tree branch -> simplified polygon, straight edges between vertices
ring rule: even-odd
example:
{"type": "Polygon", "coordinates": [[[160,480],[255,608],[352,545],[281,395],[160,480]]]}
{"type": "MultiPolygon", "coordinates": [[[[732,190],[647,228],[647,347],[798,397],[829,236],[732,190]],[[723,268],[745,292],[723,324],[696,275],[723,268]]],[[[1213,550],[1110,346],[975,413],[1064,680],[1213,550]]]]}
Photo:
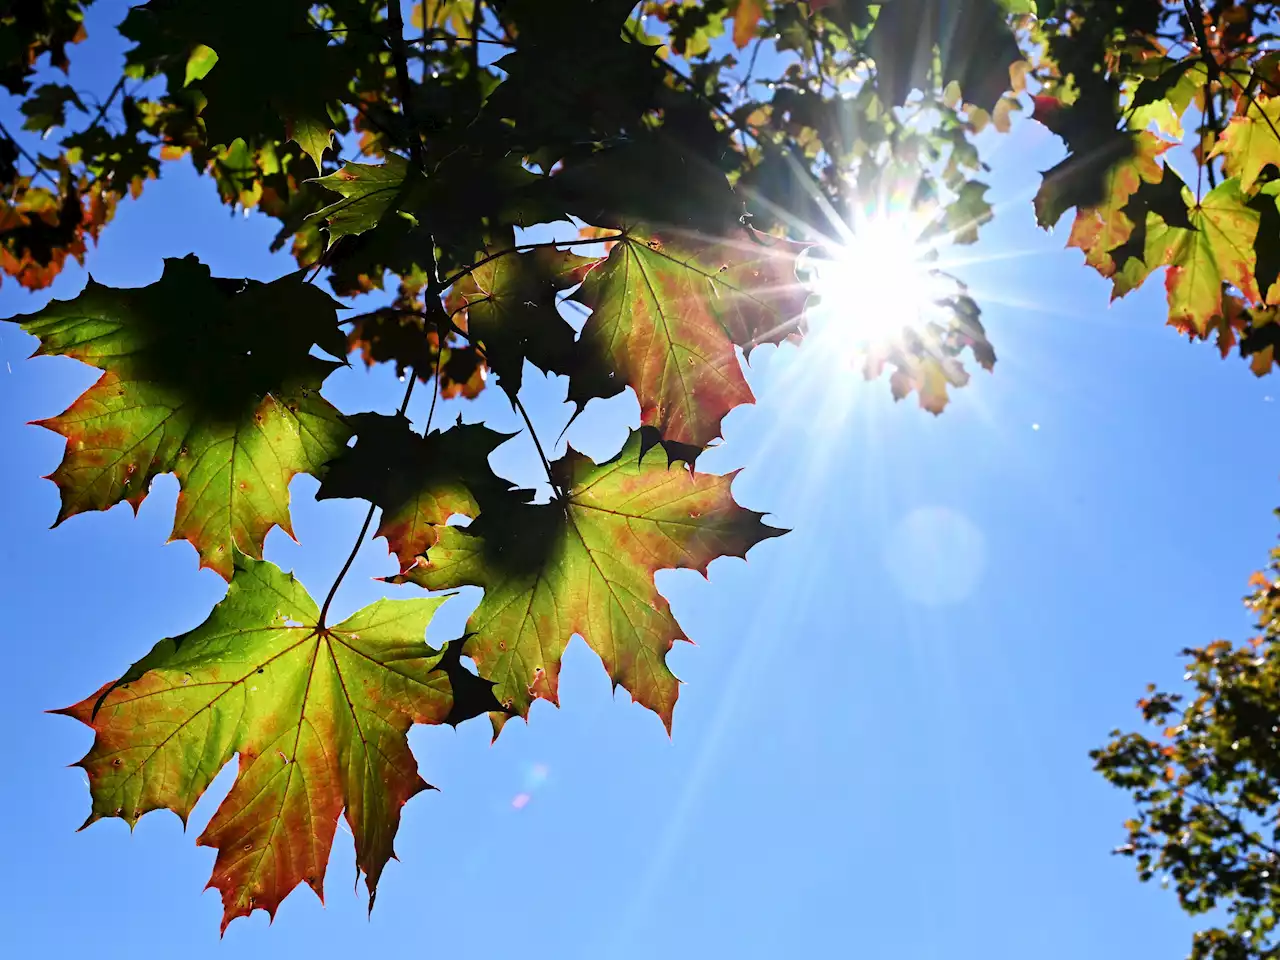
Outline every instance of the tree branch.
{"type": "MultiPolygon", "coordinates": [[[[329,591],[322,605],[318,621],[317,630],[324,631],[326,624],[326,618],[331,604],[362,546],[377,508],[377,504],[371,503],[352,549],[329,591]]],[[[401,416],[405,415],[416,381],[416,371],[411,370],[406,389],[398,411],[401,416]]]]}
{"type": "MultiPolygon", "coordinates": [[[[388,0],[387,6],[389,23],[393,34],[389,39],[400,94],[402,114],[412,129],[411,105],[412,101],[412,79],[409,74],[406,49],[408,44],[404,35],[404,26],[399,0],[388,0]]],[[[415,131],[408,146],[417,170],[422,171],[424,167],[421,137],[415,131]]]]}

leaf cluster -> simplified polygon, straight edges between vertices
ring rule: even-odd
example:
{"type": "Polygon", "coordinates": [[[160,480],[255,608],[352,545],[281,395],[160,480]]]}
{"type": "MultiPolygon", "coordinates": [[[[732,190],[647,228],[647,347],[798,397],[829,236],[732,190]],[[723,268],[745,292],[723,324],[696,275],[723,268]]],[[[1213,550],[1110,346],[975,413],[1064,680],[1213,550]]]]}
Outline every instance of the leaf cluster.
{"type": "MultiPolygon", "coordinates": [[[[193,257],[169,260],[159,282],[136,290],[90,283],[79,296],[12,319],[40,341],[39,353],[72,357],[101,369],[101,379],[45,426],[65,437],[58,521],[125,502],[137,509],[155,476],[172,472],[181,486],[173,533],[228,582],[227,596],[195,631],[160,642],[127,672],[67,711],[97,732],[85,766],[97,819],[169,808],[185,816],[219,768],[238,755],[238,781],[199,841],[219,848],[212,884],[223,892],[224,925],[307,884],[320,894],[334,826],[345,813],[372,901],[405,801],[424,788],[404,739],[411,723],[453,723],[488,713],[496,732],[540,698],[557,703],[560,656],[575,634],[597,651],[612,681],[670,725],[679,687],[666,654],[685,635],[653,583],[658,569],[707,567],[780,532],[733,500],[731,478],[693,470],[729,412],[754,400],[742,364],[760,344],[800,343],[808,334],[815,263],[838,264],[843,240],[876,219],[911,218],[928,247],[973,243],[992,214],[979,135],[1008,128],[1030,92],[1034,118],[1063,139],[1068,156],[1045,174],[1033,208],[1045,228],[1076,209],[1068,242],[1123,295],[1164,267],[1171,325],[1240,355],[1260,377],[1274,368],[1280,299],[1280,59],[1269,50],[1273,3],[1075,0],[432,0],[400,2],[148,0],[117,25],[129,48],[115,85],[99,96],[65,83],[69,51],[86,38],[83,0],[43,0],[0,9],[0,83],[14,98],[21,129],[0,128],[0,272],[37,291],[100,239],[116,211],[174,163],[192,163],[229,207],[271,217],[300,269],[268,284],[218,277],[193,257]],[[370,507],[350,557],[320,604],[262,557],[267,532],[289,526],[289,482],[301,472],[320,479],[320,498],[362,498],[370,507]],[[434,651],[424,634],[438,597],[379,603],[332,627],[328,609],[375,517],[399,568],[392,580],[438,591],[473,584],[485,592],[463,636],[434,651]],[[529,371],[564,377],[574,409],[632,390],[641,420],[616,456],[598,464],[572,450],[552,461],[519,397],[529,371]],[[525,422],[552,494],[544,503],[492,472],[488,457],[509,438],[477,423],[417,430],[404,414],[418,382],[440,397],[473,397],[496,384],[525,422]],[[320,394],[327,376],[355,352],[368,364],[393,363],[407,384],[398,412],[339,411],[320,394]],[[580,230],[574,242],[524,242],[527,228],[570,221],[580,230]]],[[[1241,825],[1276,803],[1269,767],[1241,786],[1190,749],[1154,780],[1151,741],[1125,740],[1098,763],[1160,818],[1199,818],[1177,854],[1144,826],[1132,843],[1144,871],[1179,864],[1189,910],[1227,899],[1256,906],[1227,937],[1264,939],[1269,873],[1178,785],[1227,801],[1241,825]]],[[[975,299],[959,287],[868,350],[863,371],[939,414],[972,360],[990,371],[996,360],[975,299]]],[[[1218,650],[1200,666],[1212,688],[1266,668],[1218,650]]],[[[1196,737],[1218,750],[1219,701],[1204,699],[1196,737]]],[[[1154,698],[1152,718],[1176,703],[1154,698]]]]}
{"type": "Polygon", "coordinates": [[[1127,840],[1114,852],[1133,859],[1140,878],[1174,886],[1183,908],[1193,915],[1212,914],[1222,919],[1195,935],[1191,955],[1196,960],[1248,960],[1273,956],[1277,947],[1276,915],[1280,902],[1280,657],[1280,551],[1276,549],[1269,569],[1254,575],[1246,606],[1256,615],[1259,635],[1239,646],[1220,640],[1205,647],[1186,650],[1188,693],[1162,691],[1151,685],[1138,705],[1149,732],[1112,732],[1113,741],[1092,753],[1096,768],[1109,782],[1133,795],[1136,815],[1126,822],[1127,840]]]}

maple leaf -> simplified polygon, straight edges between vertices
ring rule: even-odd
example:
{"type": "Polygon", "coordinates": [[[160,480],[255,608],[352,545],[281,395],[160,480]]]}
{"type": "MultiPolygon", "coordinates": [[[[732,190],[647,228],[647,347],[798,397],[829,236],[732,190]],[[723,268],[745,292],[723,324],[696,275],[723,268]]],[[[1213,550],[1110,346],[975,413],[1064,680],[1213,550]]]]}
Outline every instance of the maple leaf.
{"type": "Polygon", "coordinates": [[[573,298],[593,310],[581,333],[567,397],[581,408],[591,399],[613,396],[630,384],[639,398],[642,424],[656,428],[665,440],[699,449],[719,436],[721,419],[736,406],[755,401],[735,356],[735,344],[748,354],[758,344],[798,339],[803,334],[805,305],[810,292],[796,277],[796,259],[807,245],[788,241],[712,241],[636,226],[611,249],[608,258],[590,270],[573,298]]]}
{"type": "Polygon", "coordinates": [[[868,380],[880,377],[887,365],[895,368],[889,380],[894,401],[900,401],[915,391],[921,408],[939,416],[950,401],[948,386],[964,387],[970,379],[960,356],[966,348],[984,369],[991,373],[997,360],[994,348],[988,339],[980,317],[980,307],[962,288],[956,294],[941,299],[934,305],[948,314],[945,323],[934,321],[904,327],[898,335],[879,344],[869,351],[864,362],[863,375],[868,380]]]}
{"type": "Polygon", "coordinates": [[[758,25],[764,13],[764,0],[738,0],[733,15],[734,21],[733,42],[740,49],[744,48],[755,38],[758,25]]]}
{"type": "Polygon", "coordinates": [[[410,367],[421,382],[428,383],[438,373],[437,388],[444,399],[460,396],[473,400],[486,387],[489,367],[483,354],[475,345],[463,343],[458,335],[447,335],[441,352],[439,335],[422,314],[425,306],[415,302],[411,313],[400,307],[383,308],[355,318],[347,340],[350,351],[359,351],[367,367],[382,362],[395,362],[398,377],[403,377],[410,367]]]}
{"type": "Polygon", "coordinates": [[[1137,135],[1132,153],[1111,168],[1105,176],[1105,202],[1096,206],[1079,208],[1067,244],[1082,250],[1086,256],[1086,263],[1108,278],[1115,272],[1117,265],[1110,252],[1127,243],[1134,229],[1134,223],[1127,214],[1128,204],[1144,183],[1158,183],[1163,179],[1165,168],[1158,158],[1173,145],[1148,132],[1142,132],[1137,135]]]}
{"type": "MultiPolygon", "coordinates": [[[[94,745],[78,764],[87,774],[93,804],[85,826],[105,817],[120,817],[132,826],[149,810],[170,809],[185,821],[217,773],[237,754],[240,764],[234,784],[196,843],[218,849],[210,884],[223,895],[223,932],[232,919],[262,908],[273,916],[282,900],[304,881],[323,899],[323,882],[338,818],[345,810],[372,907],[381,873],[390,858],[403,804],[429,786],[421,777],[405,736],[412,724],[456,721],[450,676],[439,652],[425,645],[423,632],[443,598],[380,600],[333,627],[320,626],[320,611],[300,583],[273,565],[240,556],[226,595],[203,623],[188,633],[161,641],[119,679],[60,712],[94,728],[94,745]]],[[[492,694],[476,707],[493,708],[492,694]]]]}
{"type": "Polygon", "coordinates": [[[313,343],[336,357],[346,353],[333,300],[295,273],[269,283],[213,278],[208,268],[192,257],[166,260],[162,279],[145,288],[109,288],[92,280],[74,300],[54,301],[34,314],[9,318],[42,341],[36,355],[67,355],[103,370],[105,374],[61,415],[38,423],[69,440],[63,460],[51,477],[61,490],[61,506],[56,523],[86,510],[104,510],[125,500],[137,511],[156,475],[174,472],[180,485],[173,539],[188,539],[199,552],[201,563],[230,578],[235,549],[259,559],[266,534],[276,525],[290,533],[288,484],[299,471],[318,475],[342,449],[350,434],[339,414],[317,391],[337,363],[309,355],[313,343]]]}
{"type": "MultiPolygon", "coordinates": [[[[687,639],[654,584],[654,574],[658,569],[687,568],[706,573],[710,561],[721,556],[744,556],[751,545],[784,532],[761,522],[761,514],[738,507],[729,489],[734,474],[719,476],[670,468],[664,459],[643,454],[641,432],[633,431],[617,457],[600,465],[571,449],[551,467],[564,498],[533,505],[510,497],[485,506],[469,528],[443,527],[424,560],[393,581],[415,583],[433,590],[472,585],[485,588],[483,599],[467,623],[463,654],[475,660],[480,676],[495,682],[494,694],[510,712],[525,717],[535,697],[558,703],[558,678],[562,654],[571,636],[578,633],[601,658],[614,686],[622,685],[637,702],[659,714],[669,731],[679,683],[666,664],[666,655],[676,641],[687,639]]],[[[507,716],[493,716],[496,732],[507,716]]]]}
{"type": "Polygon", "coordinates": [[[1223,310],[1222,285],[1228,283],[1240,291],[1246,301],[1258,303],[1259,298],[1254,275],[1255,260],[1254,245],[1260,215],[1247,205],[1238,181],[1233,178],[1222,182],[1193,207],[1189,215],[1193,229],[1168,228],[1169,236],[1158,241],[1168,250],[1162,259],[1170,265],[1166,277],[1170,325],[1203,336],[1223,310]]]}
{"type": "Polygon", "coordinates": [[[19,108],[25,119],[22,125],[23,129],[45,134],[52,128],[65,125],[68,106],[73,106],[82,113],[87,111],[78,94],[69,86],[51,83],[41,85],[19,108]]]}
{"type": "Polygon", "coordinates": [[[383,164],[377,165],[354,163],[346,163],[338,172],[309,181],[341,195],[342,199],[330,204],[311,214],[308,218],[323,218],[328,225],[331,244],[344,236],[358,235],[374,228],[388,211],[403,197],[410,171],[408,162],[397,154],[388,153],[383,164]]]}
{"type": "Polygon", "coordinates": [[[551,5],[542,0],[503,0],[503,20],[519,39],[513,51],[494,62],[507,75],[486,103],[486,110],[513,122],[515,137],[543,148],[588,139],[603,139],[599,133],[617,134],[641,119],[663,77],[654,61],[655,49],[624,35],[623,29],[635,4],[634,0],[559,0],[551,5]]]}
{"type": "Polygon", "coordinates": [[[1196,96],[1203,91],[1207,78],[1207,70],[1203,58],[1198,54],[1172,64],[1156,76],[1144,79],[1134,91],[1127,110],[1130,128],[1137,130],[1145,129],[1154,123],[1161,132],[1181,139],[1183,135],[1182,118],[1196,96]]]}
{"type": "Polygon", "coordinates": [[[1042,183],[1033,201],[1038,224],[1045,229],[1052,228],[1069,208],[1097,206],[1105,201],[1108,191],[1110,172],[1129,158],[1138,144],[1138,134],[1112,131],[1097,137],[1095,142],[1082,151],[1074,151],[1065,159],[1042,174],[1042,183]]]}
{"type": "Polygon", "coordinates": [[[1163,264],[1169,253],[1168,246],[1174,236],[1168,228],[1194,229],[1190,216],[1191,193],[1174,169],[1165,164],[1160,179],[1153,181],[1143,181],[1129,199],[1122,212],[1132,227],[1127,238],[1105,255],[1113,268],[1109,275],[1113,281],[1112,301],[1123,296],[1140,286],[1152,272],[1163,264]]]}
{"type": "Polygon", "coordinates": [[[525,359],[545,372],[568,373],[575,336],[573,329],[557,311],[557,294],[580,283],[590,268],[599,260],[578,256],[570,252],[545,247],[525,253],[492,256],[455,284],[445,304],[449,314],[461,317],[470,336],[481,344],[488,366],[497,374],[505,391],[513,398],[520,390],[525,359]]]}
{"type": "Polygon", "coordinates": [[[93,0],[42,0],[38,2],[15,2],[11,0],[0,6],[0,85],[16,96],[28,90],[28,81],[42,55],[48,53],[48,63],[64,72],[70,67],[65,45],[79,43],[87,37],[84,25],[85,9],[93,0]]]}
{"type": "Polygon", "coordinates": [[[376,536],[386,537],[390,550],[397,555],[403,573],[418,564],[435,543],[444,524],[454,515],[474,518],[481,512],[481,504],[508,492],[512,485],[493,474],[488,462],[489,454],[510,437],[478,424],[456,426],[422,436],[413,431],[406,417],[363,413],[347,417],[356,434],[355,446],[347,449],[330,465],[316,498],[358,498],[368,500],[383,510],[376,536]]]}
{"type": "Polygon", "coordinates": [[[1260,96],[1250,99],[1246,109],[1232,118],[1207,156],[1207,161],[1222,156],[1224,174],[1239,178],[1241,192],[1247,194],[1252,192],[1265,167],[1269,165],[1280,166],[1280,99],[1260,96]]]}
{"type": "Polygon", "coordinates": [[[414,5],[411,12],[410,25],[421,30],[437,30],[447,23],[452,26],[457,36],[469,36],[474,9],[475,0],[425,0],[414,5]]]}
{"type": "Polygon", "coordinates": [[[1280,308],[1272,307],[1261,307],[1250,311],[1247,317],[1239,347],[1240,355],[1249,360],[1252,372],[1259,377],[1269,374],[1278,362],[1277,351],[1280,346],[1280,308]]]}
{"type": "Polygon", "coordinates": [[[204,100],[199,112],[210,145],[231,145],[235,140],[290,139],[297,141],[319,169],[333,126],[328,106],[344,97],[354,66],[343,46],[330,44],[328,34],[314,27],[308,17],[312,4],[303,0],[224,0],[217,4],[183,2],[179,0],[154,0],[131,9],[118,29],[137,45],[127,53],[127,62],[150,72],[158,68],[167,73],[171,96],[190,86],[198,89],[204,100]]]}

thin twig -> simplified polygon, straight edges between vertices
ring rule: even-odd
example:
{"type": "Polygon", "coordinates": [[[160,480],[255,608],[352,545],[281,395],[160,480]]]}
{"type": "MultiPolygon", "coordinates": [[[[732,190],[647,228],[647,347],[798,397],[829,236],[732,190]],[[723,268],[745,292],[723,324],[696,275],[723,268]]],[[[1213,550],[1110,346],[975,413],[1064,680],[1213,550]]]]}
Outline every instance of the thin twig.
{"type": "Polygon", "coordinates": [[[1278,142],[1280,142],[1280,132],[1269,117],[1258,103],[1252,92],[1243,84],[1229,71],[1224,71],[1235,84],[1239,86],[1241,91],[1247,99],[1250,105],[1255,108],[1262,117],[1278,142]]]}
{"type": "MultiPolygon", "coordinates": [[[[340,586],[355,560],[367,534],[377,507],[376,503],[371,503],[353,547],[329,591],[322,606],[318,621],[317,630],[324,631],[326,624],[326,618],[331,604],[340,586]]],[[[401,417],[405,414],[416,382],[416,372],[411,370],[405,393],[398,412],[401,417]]]]}
{"type": "Polygon", "coordinates": [[[462,43],[498,45],[508,49],[516,47],[515,42],[499,39],[491,39],[478,36],[457,36],[445,33],[425,34],[419,38],[405,41],[410,45],[415,46],[421,45],[428,46],[434,43],[455,44],[462,43]]]}
{"type": "Polygon", "coordinates": [[[757,40],[754,45],[746,73],[739,85],[734,97],[750,96],[749,86],[752,81],[757,59],[762,45],[761,41],[757,40]]]}
{"type": "Polygon", "coordinates": [[[1256,845],[1269,853],[1274,857],[1280,858],[1280,852],[1266,843],[1253,831],[1249,830],[1243,822],[1237,818],[1223,812],[1215,802],[1207,797],[1188,791],[1187,794],[1192,801],[1208,808],[1226,823],[1244,835],[1247,842],[1256,845]]]}
{"type": "Polygon", "coordinates": [[[529,415],[518,397],[512,396],[510,398],[513,407],[521,414],[542,463],[554,496],[557,500],[561,499],[561,492],[554,478],[550,463],[545,453],[529,415]]]}
{"type": "Polygon", "coordinates": [[[91,129],[95,127],[101,122],[114,100],[122,90],[127,78],[123,75],[117,82],[109,94],[107,99],[102,103],[97,113],[89,125],[87,129],[91,129]]]}
{"type": "Polygon", "coordinates": [[[0,135],[11,142],[20,155],[34,167],[34,175],[42,176],[56,188],[60,190],[60,186],[48,171],[41,167],[37,160],[26,150],[16,138],[12,136],[2,123],[0,123],[0,135]]]}
{"type": "Polygon", "coordinates": [[[425,427],[423,431],[423,437],[429,435],[438,399],[442,391],[440,380],[444,342],[444,332],[437,327],[437,354],[435,364],[433,394],[425,427]]]}

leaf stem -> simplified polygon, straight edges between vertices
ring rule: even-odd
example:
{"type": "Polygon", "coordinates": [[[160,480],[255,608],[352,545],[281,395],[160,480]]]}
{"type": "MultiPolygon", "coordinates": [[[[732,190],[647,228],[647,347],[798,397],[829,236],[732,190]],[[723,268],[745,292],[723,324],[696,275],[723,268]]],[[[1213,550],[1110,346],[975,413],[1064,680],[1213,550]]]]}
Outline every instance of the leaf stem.
{"type": "Polygon", "coordinates": [[[498,45],[510,50],[517,44],[506,40],[477,37],[456,36],[446,33],[429,33],[420,38],[407,41],[410,45],[429,45],[435,43],[443,43],[447,45],[462,43],[498,45]]]}
{"type": "Polygon", "coordinates": [[[562,498],[560,489],[554,478],[550,463],[545,453],[532,422],[524,406],[517,396],[510,397],[513,408],[519,412],[523,419],[542,463],[554,496],[558,500],[562,498]]]}
{"type": "MultiPolygon", "coordinates": [[[[327,615],[333,599],[355,560],[369,530],[377,505],[371,503],[351,551],[330,589],[322,605],[316,629],[322,632],[325,628],[327,615]]],[[[407,380],[407,386],[398,411],[401,416],[405,414],[416,383],[416,371],[410,370],[407,380]]]]}
{"type": "Polygon", "coordinates": [[[445,332],[437,326],[437,352],[434,375],[432,400],[423,434],[424,438],[429,435],[438,399],[442,391],[440,379],[445,332]]]}
{"type": "Polygon", "coordinates": [[[531,251],[535,249],[604,243],[625,239],[627,235],[624,231],[611,236],[564,241],[558,240],[524,244],[520,244],[486,255],[468,267],[460,270],[440,283],[441,289],[446,289],[454,283],[488,263],[501,257],[515,253],[531,251]]]}
{"type": "Polygon", "coordinates": [[[39,163],[5,127],[2,122],[0,125],[0,135],[10,142],[18,152],[34,169],[33,176],[42,176],[56,188],[60,190],[60,186],[48,171],[41,167],[39,163]]]}

